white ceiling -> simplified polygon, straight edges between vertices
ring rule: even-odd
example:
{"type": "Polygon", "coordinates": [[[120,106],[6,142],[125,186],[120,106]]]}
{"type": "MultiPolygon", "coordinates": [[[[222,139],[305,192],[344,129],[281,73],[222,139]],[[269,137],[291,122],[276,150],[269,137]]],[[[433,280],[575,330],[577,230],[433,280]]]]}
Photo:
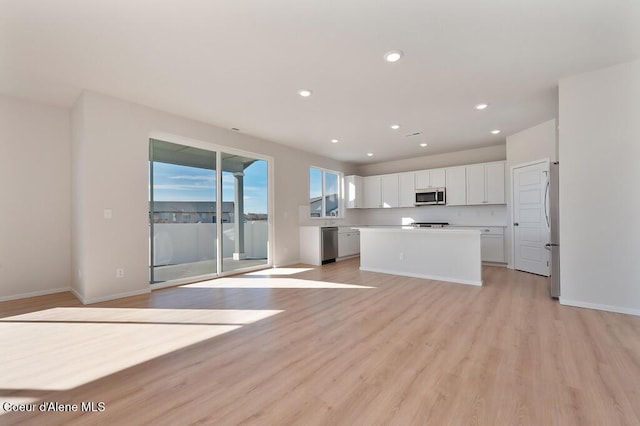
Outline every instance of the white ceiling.
{"type": "Polygon", "coordinates": [[[0,93],[67,107],[71,106],[82,89],[89,89],[228,128],[236,127],[246,133],[344,161],[365,163],[439,153],[503,143],[505,136],[557,116],[557,85],[560,78],[640,57],[640,1],[636,0],[245,0],[2,0],[0,7],[0,93]],[[384,52],[395,49],[404,50],[405,57],[394,65],[383,61],[384,52]],[[295,93],[303,87],[314,91],[306,100],[295,93]],[[484,112],[473,109],[479,101],[491,104],[484,112]],[[407,138],[403,135],[422,130],[421,136],[407,138]],[[488,132],[496,127],[503,132],[495,137],[488,132]],[[388,127],[397,122],[402,129],[394,131],[388,127]],[[428,142],[428,148],[419,148],[419,142],[428,142]]]}

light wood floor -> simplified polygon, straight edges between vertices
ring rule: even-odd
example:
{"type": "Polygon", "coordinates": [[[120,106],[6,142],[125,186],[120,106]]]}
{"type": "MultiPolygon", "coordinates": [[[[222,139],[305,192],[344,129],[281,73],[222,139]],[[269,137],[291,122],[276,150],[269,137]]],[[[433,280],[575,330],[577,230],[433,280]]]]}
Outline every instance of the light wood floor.
{"type": "Polygon", "coordinates": [[[53,372],[33,373],[28,365],[10,370],[12,380],[0,385],[0,401],[21,399],[70,403],[105,401],[106,409],[103,413],[3,413],[0,406],[0,424],[150,424],[373,425],[377,424],[490,425],[640,425],[640,317],[561,306],[549,297],[546,278],[496,267],[485,267],[483,288],[358,271],[358,258],[290,275],[229,277],[199,285],[161,290],[149,294],[89,306],[82,310],[43,311],[51,308],[81,306],[69,293],[0,303],[0,330],[9,330],[0,351],[33,340],[54,345],[6,362],[10,364],[30,359],[35,365],[68,356],[84,369],[116,365],[116,370],[84,383],[65,382],[53,372]],[[64,326],[108,327],[119,326],[84,343],[64,333],[58,340],[45,337],[49,328],[66,333],[64,326]],[[152,356],[131,366],[116,364],[128,351],[152,356]],[[158,356],[156,344],[171,341],[175,348],[158,356]],[[97,311],[103,307],[128,309],[97,311]],[[243,309],[252,314],[243,321],[243,309]],[[16,338],[15,327],[25,331],[16,338]],[[31,312],[21,319],[10,317],[31,312]]]}

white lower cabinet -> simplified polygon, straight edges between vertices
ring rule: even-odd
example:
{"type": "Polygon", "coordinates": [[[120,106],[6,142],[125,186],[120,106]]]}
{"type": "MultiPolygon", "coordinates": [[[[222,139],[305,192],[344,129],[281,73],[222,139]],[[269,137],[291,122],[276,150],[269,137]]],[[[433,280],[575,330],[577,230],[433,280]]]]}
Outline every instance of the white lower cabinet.
{"type": "Polygon", "coordinates": [[[504,235],[500,234],[501,235],[487,233],[487,228],[485,228],[481,235],[481,255],[482,261],[486,262],[505,263],[504,235]]]}
{"type": "Polygon", "coordinates": [[[481,233],[481,259],[484,262],[499,263],[506,263],[504,236],[504,227],[484,227],[462,226],[450,226],[450,228],[470,229],[479,230],[481,233]]]}
{"type": "Polygon", "coordinates": [[[321,259],[322,256],[321,251],[322,240],[321,242],[321,226],[301,226],[300,229],[300,239],[299,237],[300,250],[299,254],[301,263],[309,264],[318,266],[322,264],[321,259]]]}
{"type": "Polygon", "coordinates": [[[338,239],[338,256],[339,258],[351,256],[356,255],[360,253],[360,238],[359,231],[348,228],[339,228],[338,239]]]}

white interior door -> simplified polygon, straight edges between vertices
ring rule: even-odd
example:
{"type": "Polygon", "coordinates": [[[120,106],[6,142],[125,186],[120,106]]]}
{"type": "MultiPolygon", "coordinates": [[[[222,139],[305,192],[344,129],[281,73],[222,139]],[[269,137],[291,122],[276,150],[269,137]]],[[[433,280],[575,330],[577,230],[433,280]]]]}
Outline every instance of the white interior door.
{"type": "Polygon", "coordinates": [[[549,252],[543,247],[549,240],[549,230],[545,216],[545,201],[549,170],[548,161],[513,168],[513,184],[514,252],[514,265],[515,269],[545,276],[549,276],[549,252]]]}

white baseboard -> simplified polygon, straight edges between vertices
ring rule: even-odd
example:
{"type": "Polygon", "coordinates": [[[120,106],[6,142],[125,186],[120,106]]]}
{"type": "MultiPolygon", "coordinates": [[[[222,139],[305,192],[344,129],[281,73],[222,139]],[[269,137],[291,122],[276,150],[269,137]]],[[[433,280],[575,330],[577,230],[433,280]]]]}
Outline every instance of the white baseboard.
{"type": "Polygon", "coordinates": [[[572,300],[568,300],[564,298],[560,297],[559,301],[561,305],[571,306],[598,310],[616,313],[629,314],[629,315],[640,316],[640,310],[622,307],[585,302],[572,300]]]}
{"type": "Polygon", "coordinates": [[[470,285],[477,286],[482,286],[482,280],[478,281],[470,280],[464,280],[448,277],[447,277],[419,274],[410,273],[402,271],[397,271],[366,267],[361,266],[359,270],[365,271],[382,273],[405,276],[432,280],[449,282],[454,283],[470,285]]]}
{"type": "Polygon", "coordinates": [[[75,288],[70,288],[70,292],[82,303],[85,304],[87,304],[83,302],[83,296],[81,296],[75,288]]]}
{"type": "Polygon", "coordinates": [[[493,262],[483,261],[482,264],[484,266],[493,266],[506,268],[509,266],[505,263],[501,262],[493,262]]]}
{"type": "Polygon", "coordinates": [[[360,254],[358,252],[357,254],[336,258],[336,262],[338,262],[346,260],[355,258],[360,256],[360,254]]]}
{"type": "Polygon", "coordinates": [[[39,296],[52,294],[71,291],[71,287],[63,287],[61,288],[51,289],[47,290],[43,290],[34,292],[24,293],[13,295],[0,297],[0,302],[8,301],[26,298],[39,296]]]}
{"type": "Polygon", "coordinates": [[[148,288],[149,289],[139,290],[128,292],[115,294],[90,298],[86,298],[80,295],[75,289],[71,289],[71,292],[85,305],[97,303],[112,300],[144,294],[150,293],[152,289],[148,288]]]}
{"type": "Polygon", "coordinates": [[[287,267],[304,263],[299,258],[297,259],[286,259],[278,263],[273,263],[273,268],[280,268],[287,267]]]}

